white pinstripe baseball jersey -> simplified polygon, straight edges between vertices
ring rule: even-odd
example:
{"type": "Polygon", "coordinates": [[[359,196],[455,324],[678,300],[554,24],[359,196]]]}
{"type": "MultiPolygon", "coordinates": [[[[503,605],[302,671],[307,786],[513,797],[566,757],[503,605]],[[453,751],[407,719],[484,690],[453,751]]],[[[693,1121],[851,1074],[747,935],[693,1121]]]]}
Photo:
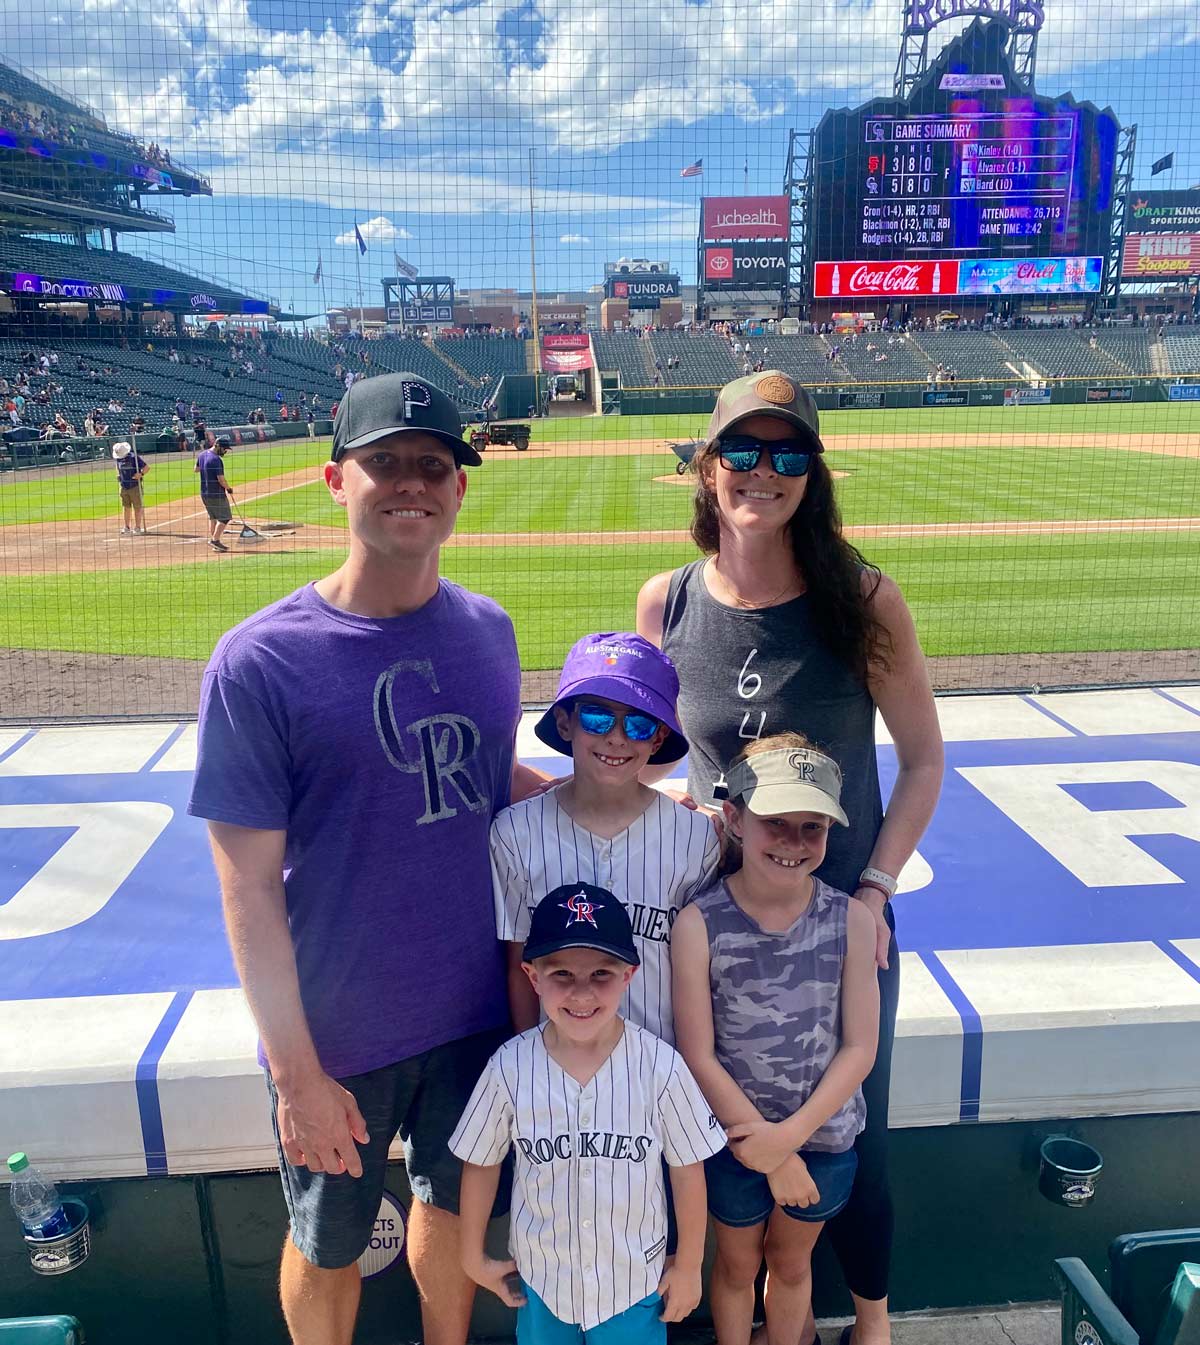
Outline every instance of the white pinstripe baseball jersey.
{"type": "Polygon", "coordinates": [[[725,1146],[725,1135],[681,1057],[656,1036],[627,1022],[621,1039],[597,1074],[584,1086],[567,1073],[547,1053],[540,1026],[509,1040],[492,1056],[450,1141],[450,1149],[463,1161],[483,1166],[498,1164],[512,1147],[515,1161],[509,1244],[521,1275],[560,1320],[589,1330],[654,1293],[662,1273],[667,1233],[663,1157],[671,1167],[699,1163],[725,1146]]]}
{"type": "Polygon", "coordinates": [[[670,933],[677,912],[698,892],[713,882],[720,851],[710,818],[660,793],[641,816],[613,839],[600,838],[577,824],[558,803],[556,789],[502,810],[492,822],[491,855],[498,938],[522,944],[527,937],[531,911],[547,893],[564,884],[584,881],[611,891],[625,904],[630,916],[641,965],[620,1005],[621,1016],[672,1044],[670,933]]]}

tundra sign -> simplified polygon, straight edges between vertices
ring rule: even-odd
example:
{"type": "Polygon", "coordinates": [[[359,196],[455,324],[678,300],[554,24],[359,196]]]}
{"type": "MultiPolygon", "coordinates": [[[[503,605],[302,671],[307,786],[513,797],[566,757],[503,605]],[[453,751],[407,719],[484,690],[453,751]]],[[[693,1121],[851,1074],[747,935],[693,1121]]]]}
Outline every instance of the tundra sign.
{"type": "Polygon", "coordinates": [[[756,289],[777,291],[785,283],[787,275],[786,243],[738,241],[723,245],[709,245],[704,248],[704,285],[707,290],[756,289]]]}

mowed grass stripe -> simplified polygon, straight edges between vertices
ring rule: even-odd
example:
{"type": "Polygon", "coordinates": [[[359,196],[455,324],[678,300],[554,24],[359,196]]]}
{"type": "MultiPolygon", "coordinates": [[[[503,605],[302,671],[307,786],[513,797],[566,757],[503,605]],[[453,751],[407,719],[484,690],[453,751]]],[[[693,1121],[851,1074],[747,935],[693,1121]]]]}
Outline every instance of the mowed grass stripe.
{"type": "MultiPolygon", "coordinates": [[[[930,655],[1192,648],[1200,646],[1200,604],[1186,578],[1200,567],[1200,534],[1129,533],[1067,537],[930,539],[875,544],[870,555],[905,588],[926,650],[930,655]]],[[[0,646],[205,659],[221,634],[243,617],[335,567],[343,556],[338,550],[239,558],[133,573],[118,584],[109,575],[77,574],[0,579],[0,646]]],[[[512,614],[526,668],[556,668],[573,640],[590,631],[630,627],[637,590],[646,577],[695,557],[688,544],[630,544],[446,550],[442,570],[449,577],[496,598],[512,614]]]]}
{"type": "MultiPolygon", "coordinates": [[[[836,483],[844,521],[853,526],[1200,516],[1200,462],[1184,458],[1090,449],[987,448],[981,449],[867,450],[828,454],[829,467],[844,474],[836,483]]],[[[490,459],[468,473],[469,487],[457,528],[463,533],[653,532],[687,528],[691,515],[691,489],[673,475],[673,456],[645,454],[633,456],[581,458],[515,457],[490,459]]],[[[345,513],[334,504],[322,483],[281,493],[253,505],[253,516],[312,525],[344,526],[345,513]]]]}
{"type": "MultiPolygon", "coordinates": [[[[1200,404],[1163,402],[1122,404],[1086,404],[1019,407],[909,408],[825,411],[820,414],[821,429],[824,434],[869,434],[883,437],[900,433],[962,433],[973,435],[996,432],[1007,438],[1023,433],[1183,433],[1200,431],[1200,404]]],[[[683,439],[703,437],[709,420],[709,413],[676,413],[659,415],[533,420],[532,439],[543,442],[660,438],[683,439]]]]}
{"type": "MultiPolygon", "coordinates": [[[[120,504],[115,464],[111,460],[50,473],[43,470],[0,473],[0,525],[64,522],[119,516],[120,504]]],[[[311,466],[315,477],[329,453],[329,440],[275,442],[258,447],[234,447],[227,456],[227,476],[238,497],[252,493],[254,481],[311,466]]],[[[142,454],[151,469],[144,482],[145,504],[150,507],[196,496],[199,488],[192,457],[142,454]]]]}

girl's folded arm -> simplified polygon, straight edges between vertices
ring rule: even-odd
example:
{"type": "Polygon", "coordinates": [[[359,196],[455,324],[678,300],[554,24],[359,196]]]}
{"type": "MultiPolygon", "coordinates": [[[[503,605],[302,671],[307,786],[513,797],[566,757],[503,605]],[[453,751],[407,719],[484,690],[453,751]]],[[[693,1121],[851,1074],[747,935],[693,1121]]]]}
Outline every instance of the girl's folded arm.
{"type": "Polygon", "coordinates": [[[839,1050],[806,1102],[783,1123],[797,1150],[852,1097],[873,1066],[877,1049],[879,1029],[879,1000],[875,956],[875,921],[862,902],[850,900],[847,912],[847,946],[843,967],[841,993],[841,1044],[839,1050]]]}

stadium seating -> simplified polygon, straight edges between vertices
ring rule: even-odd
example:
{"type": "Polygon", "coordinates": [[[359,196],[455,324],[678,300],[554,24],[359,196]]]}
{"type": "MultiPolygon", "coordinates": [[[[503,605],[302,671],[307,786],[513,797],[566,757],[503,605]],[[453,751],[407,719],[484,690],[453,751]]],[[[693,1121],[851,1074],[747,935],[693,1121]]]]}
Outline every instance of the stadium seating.
{"type": "Polygon", "coordinates": [[[665,386],[692,387],[706,387],[719,386],[737,376],[740,370],[733,357],[728,343],[713,333],[700,333],[657,331],[650,339],[654,359],[661,361],[663,378],[665,386]],[[678,359],[678,366],[668,369],[668,361],[673,358],[678,359]]]}
{"type": "Polygon", "coordinates": [[[1200,328],[1168,328],[1163,330],[1163,341],[1171,374],[1194,373],[1200,371],[1200,328]]]}
{"type": "MultiPolygon", "coordinates": [[[[622,387],[653,387],[654,377],[652,348],[638,335],[626,332],[616,333],[596,333],[592,338],[600,370],[614,370],[619,372],[622,387]]],[[[663,360],[665,377],[665,360],[663,360]]]]}
{"type": "Polygon", "coordinates": [[[772,336],[763,341],[767,348],[766,366],[779,368],[800,382],[812,386],[818,386],[850,380],[850,373],[844,366],[830,360],[831,344],[819,336],[803,334],[795,336],[772,336]]]}
{"type": "Polygon", "coordinates": [[[1135,375],[1150,376],[1156,372],[1151,351],[1156,342],[1156,334],[1143,328],[1129,328],[1096,329],[1090,334],[1095,336],[1100,349],[1121,366],[1135,375]]]}
{"type": "Polygon", "coordinates": [[[219,283],[151,262],[128,253],[85,248],[7,233],[0,236],[0,271],[30,272],[56,278],[84,279],[97,283],[115,283],[145,290],[166,289],[188,293],[202,291],[211,295],[219,305],[233,306],[233,311],[241,311],[241,297],[219,283]]]}
{"type": "Polygon", "coordinates": [[[1127,371],[1101,349],[1090,347],[1087,339],[1091,332],[1079,330],[1044,328],[1030,328],[1018,330],[1006,330],[996,334],[1001,343],[1014,353],[1019,366],[1029,364],[1046,378],[1095,378],[1110,379],[1127,371]]]}
{"type": "Polygon", "coordinates": [[[446,361],[451,361],[465,372],[477,386],[473,387],[470,382],[459,380],[455,387],[456,395],[461,382],[464,396],[469,392],[472,405],[480,405],[482,400],[493,395],[502,377],[507,374],[525,373],[526,369],[525,341],[510,337],[468,336],[463,338],[434,341],[434,348],[446,361]]]}
{"type": "Polygon", "coordinates": [[[911,339],[924,353],[935,368],[939,363],[946,370],[953,369],[959,379],[972,381],[1001,378],[1012,375],[1012,366],[1020,366],[1013,352],[1002,345],[990,331],[966,330],[949,330],[944,331],[912,333],[911,339]]]}
{"type": "Polygon", "coordinates": [[[839,349],[838,364],[847,368],[855,382],[919,382],[927,378],[934,367],[927,355],[903,333],[860,333],[855,339],[835,337],[829,338],[839,349]]]}

